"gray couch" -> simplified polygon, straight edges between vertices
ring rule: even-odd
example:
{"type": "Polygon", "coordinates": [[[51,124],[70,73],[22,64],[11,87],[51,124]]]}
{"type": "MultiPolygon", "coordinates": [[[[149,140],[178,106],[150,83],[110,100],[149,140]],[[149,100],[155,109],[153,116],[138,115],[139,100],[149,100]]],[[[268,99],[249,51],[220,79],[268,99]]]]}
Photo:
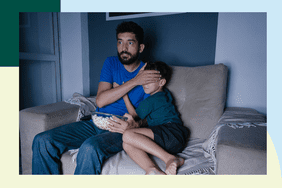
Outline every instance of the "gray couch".
{"type": "MultiPolygon", "coordinates": [[[[204,66],[194,67],[186,67],[172,66],[173,74],[168,86],[175,99],[175,103],[180,113],[185,126],[190,130],[191,134],[185,150],[178,155],[185,157],[185,164],[179,170],[179,174],[266,174],[266,117],[254,110],[249,108],[225,108],[227,85],[228,70],[226,66],[222,64],[204,66]]],[[[20,132],[21,144],[22,170],[23,174],[31,174],[32,156],[32,152],[31,148],[33,139],[35,135],[43,131],[51,129],[58,126],[76,121],[80,106],[63,102],[59,102],[51,104],[29,108],[20,111],[20,132]]],[[[102,174],[144,174],[144,171],[133,162],[123,150],[105,162],[103,169],[102,174]]],[[[70,151],[64,153],[61,159],[64,174],[73,174],[76,163],[70,151]]],[[[165,168],[164,164],[158,159],[154,157],[154,159],[161,169],[165,168]]]]}

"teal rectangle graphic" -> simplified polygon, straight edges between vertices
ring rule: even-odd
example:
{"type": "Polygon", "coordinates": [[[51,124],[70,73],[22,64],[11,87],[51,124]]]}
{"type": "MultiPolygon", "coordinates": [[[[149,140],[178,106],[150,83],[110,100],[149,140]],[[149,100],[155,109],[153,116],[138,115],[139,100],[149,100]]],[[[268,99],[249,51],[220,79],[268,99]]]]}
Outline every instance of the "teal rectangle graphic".
{"type": "Polygon", "coordinates": [[[19,13],[22,12],[60,12],[60,0],[40,0],[42,1],[34,0],[24,0],[26,1],[18,0],[12,1],[5,1],[1,3],[3,8],[1,12],[1,28],[4,28],[0,30],[1,42],[0,48],[1,56],[0,66],[19,66],[19,13]]]}

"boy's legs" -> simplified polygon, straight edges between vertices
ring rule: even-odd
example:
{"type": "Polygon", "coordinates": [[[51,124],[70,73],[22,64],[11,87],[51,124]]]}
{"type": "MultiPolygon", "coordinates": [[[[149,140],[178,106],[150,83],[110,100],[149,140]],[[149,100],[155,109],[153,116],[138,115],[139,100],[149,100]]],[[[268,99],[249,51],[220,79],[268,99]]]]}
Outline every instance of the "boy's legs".
{"type": "Polygon", "coordinates": [[[137,164],[143,169],[145,170],[146,174],[164,174],[164,172],[160,169],[159,168],[151,159],[146,152],[142,150],[131,145],[127,144],[123,142],[123,148],[133,161],[137,164]]]}
{"type": "Polygon", "coordinates": [[[123,136],[123,141],[125,145],[125,148],[124,148],[127,153],[131,153],[131,155],[134,159],[132,160],[136,161],[134,162],[139,161],[136,163],[146,171],[146,168],[148,168],[153,164],[148,160],[152,161],[151,160],[150,158],[146,158],[145,157],[146,161],[145,163],[142,159],[141,161],[140,159],[144,154],[137,150],[138,149],[147,153],[149,153],[159,158],[165,162],[166,164],[166,173],[172,174],[176,174],[177,167],[179,167],[184,164],[184,159],[175,156],[167,152],[157,144],[154,141],[154,134],[152,130],[147,128],[140,128],[136,129],[131,129],[126,131],[123,136]],[[131,147],[126,146],[126,144],[130,145],[131,147]],[[151,165],[147,165],[146,166],[146,162],[149,164],[151,165]]]}

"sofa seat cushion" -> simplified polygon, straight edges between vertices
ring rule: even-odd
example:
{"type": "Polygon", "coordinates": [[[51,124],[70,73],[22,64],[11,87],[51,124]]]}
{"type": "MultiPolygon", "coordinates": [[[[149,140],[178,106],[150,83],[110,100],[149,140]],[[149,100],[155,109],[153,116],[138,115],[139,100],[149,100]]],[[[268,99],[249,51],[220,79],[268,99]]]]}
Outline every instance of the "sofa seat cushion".
{"type": "MultiPolygon", "coordinates": [[[[180,175],[205,174],[215,174],[215,164],[213,159],[209,156],[205,156],[204,150],[202,149],[202,145],[205,141],[205,139],[199,139],[195,138],[190,140],[189,141],[185,149],[180,153],[177,154],[185,159],[184,165],[180,167],[177,174],[180,175]]],[[[101,175],[144,175],[145,171],[141,168],[127,155],[125,151],[121,151],[109,159],[104,162],[101,175]]],[[[64,153],[61,159],[62,163],[63,171],[64,174],[73,174],[75,170],[76,165],[73,157],[76,153],[70,154],[73,153],[69,151],[64,153]]],[[[154,156],[151,157],[164,172],[166,167],[164,162],[158,158],[154,156]]]]}
{"type": "Polygon", "coordinates": [[[61,158],[63,173],[65,175],[73,175],[76,167],[76,164],[74,160],[73,161],[73,156],[71,152],[69,151],[68,151],[64,153],[61,158]]]}

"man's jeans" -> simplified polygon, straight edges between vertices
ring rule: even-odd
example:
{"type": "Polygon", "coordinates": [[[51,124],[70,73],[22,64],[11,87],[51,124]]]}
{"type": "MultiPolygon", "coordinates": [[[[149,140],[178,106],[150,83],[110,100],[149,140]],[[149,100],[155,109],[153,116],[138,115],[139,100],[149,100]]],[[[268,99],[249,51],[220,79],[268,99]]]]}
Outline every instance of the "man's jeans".
{"type": "Polygon", "coordinates": [[[100,174],[102,168],[103,162],[123,149],[122,144],[122,134],[118,133],[112,133],[106,130],[101,130],[94,125],[92,121],[80,121],[55,128],[41,133],[35,136],[32,148],[33,152],[32,169],[32,174],[62,174],[62,165],[60,159],[63,153],[71,149],[80,148],[77,157],[77,166],[75,170],[75,174],[100,174]]]}

